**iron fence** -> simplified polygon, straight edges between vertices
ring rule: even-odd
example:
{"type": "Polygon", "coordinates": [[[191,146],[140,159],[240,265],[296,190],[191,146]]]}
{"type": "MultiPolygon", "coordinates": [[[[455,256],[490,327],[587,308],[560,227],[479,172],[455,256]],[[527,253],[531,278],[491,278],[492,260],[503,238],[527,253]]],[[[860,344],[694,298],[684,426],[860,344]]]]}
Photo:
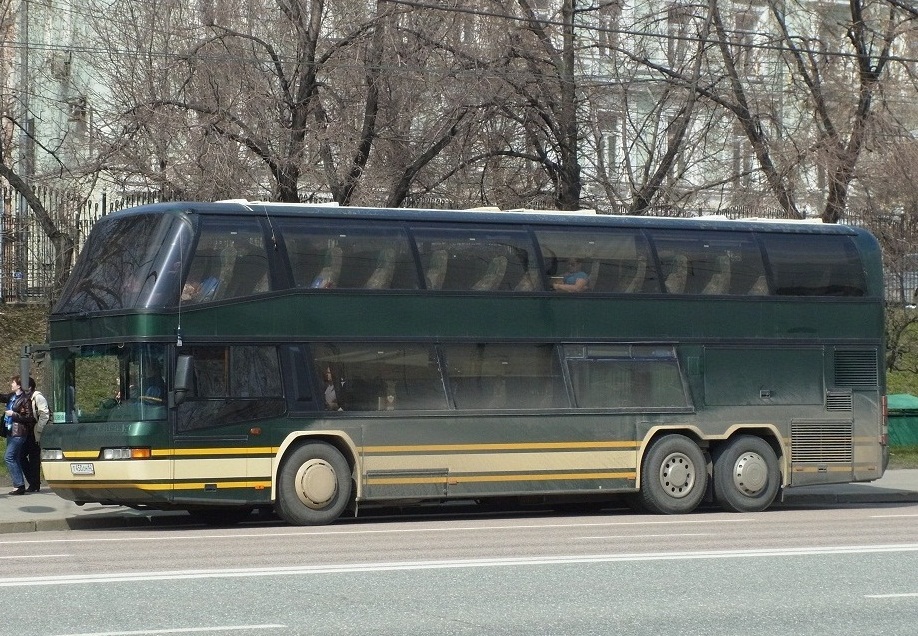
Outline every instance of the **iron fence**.
{"type": "MultiPolygon", "coordinates": [[[[0,303],[48,303],[51,299],[54,277],[54,256],[52,244],[22,197],[9,187],[0,188],[0,280],[0,303]]],[[[918,215],[881,215],[865,212],[851,212],[842,222],[865,227],[877,236],[884,250],[885,294],[888,303],[902,306],[915,304],[918,299],[918,249],[910,250],[918,238],[918,215]]],[[[41,188],[36,194],[54,221],[74,238],[76,254],[80,250],[93,224],[104,215],[127,207],[169,200],[162,192],[145,192],[115,197],[103,193],[92,199],[76,197],[70,193],[41,188]]],[[[787,219],[782,210],[755,206],[738,206],[718,211],[718,215],[733,219],[764,218],[787,219]]],[[[699,217],[704,212],[672,207],[660,207],[649,210],[651,216],[699,217]]],[[[450,200],[442,198],[419,197],[408,202],[413,207],[455,207],[450,200]]],[[[621,214],[627,212],[625,206],[610,206],[599,213],[621,214]]]]}

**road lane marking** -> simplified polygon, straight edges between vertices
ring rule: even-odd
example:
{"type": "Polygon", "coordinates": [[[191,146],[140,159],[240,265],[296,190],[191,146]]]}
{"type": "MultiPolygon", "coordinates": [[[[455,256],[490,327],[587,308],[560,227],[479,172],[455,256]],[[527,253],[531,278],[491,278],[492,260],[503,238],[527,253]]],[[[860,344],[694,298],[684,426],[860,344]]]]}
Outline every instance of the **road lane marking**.
{"type": "Polygon", "coordinates": [[[880,553],[918,552],[918,544],[894,544],[871,546],[841,546],[835,547],[708,551],[661,553],[636,553],[616,555],[605,554],[577,556],[499,558],[465,559],[407,562],[403,561],[387,562],[276,567],[270,568],[235,568],[227,569],[68,575],[16,578],[0,580],[0,587],[17,587],[63,585],[85,585],[93,583],[113,583],[252,577],[356,573],[469,568],[585,564],[624,562],[740,558],[783,557],[880,553]]]}
{"type": "Polygon", "coordinates": [[[662,538],[674,538],[714,536],[710,533],[680,533],[676,534],[651,534],[629,535],[603,535],[576,537],[572,540],[601,540],[624,539],[662,538]]]}
{"type": "Polygon", "coordinates": [[[918,592],[913,593],[908,593],[886,594],[865,595],[865,598],[879,599],[892,598],[897,598],[918,597],[918,592]]]}
{"type": "Polygon", "coordinates": [[[222,633],[228,631],[245,631],[269,629],[286,629],[287,625],[277,624],[264,624],[258,625],[219,626],[211,627],[185,628],[162,629],[154,630],[146,629],[138,631],[96,632],[92,632],[76,634],[64,634],[56,636],[137,636],[161,634],[174,634],[215,632],[222,633]]]}
{"type": "Polygon", "coordinates": [[[9,560],[19,559],[24,560],[41,559],[64,558],[72,557],[72,554],[50,554],[30,555],[26,555],[0,555],[0,559],[9,560]]]}
{"type": "Polygon", "coordinates": [[[303,536],[331,536],[432,533],[439,532],[459,532],[536,530],[578,528],[600,528],[646,526],[670,526],[688,524],[717,524],[721,523],[736,524],[756,523],[756,519],[748,518],[713,520],[671,520],[624,522],[599,522],[560,524],[556,523],[540,524],[475,526],[352,530],[331,529],[295,530],[276,532],[211,534],[203,534],[175,536],[175,534],[150,536],[131,536],[43,539],[24,539],[13,541],[0,541],[0,545],[11,544],[21,545],[25,543],[34,544],[121,542],[136,541],[162,541],[172,543],[183,540],[193,541],[219,539],[242,539],[279,537],[284,538],[303,536]]]}

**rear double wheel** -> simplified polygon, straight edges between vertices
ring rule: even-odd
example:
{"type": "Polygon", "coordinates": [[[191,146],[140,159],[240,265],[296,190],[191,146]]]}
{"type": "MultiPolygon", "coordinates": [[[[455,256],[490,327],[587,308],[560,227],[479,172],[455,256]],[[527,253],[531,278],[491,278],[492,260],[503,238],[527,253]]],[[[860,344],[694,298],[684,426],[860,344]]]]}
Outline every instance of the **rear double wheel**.
{"type": "Polygon", "coordinates": [[[726,510],[736,512],[756,512],[764,510],[774,501],[780,486],[780,471],[776,454],[771,446],[764,439],[751,435],[741,435],[728,441],[716,449],[714,455],[714,497],[718,504],[726,510]]]}
{"type": "Polygon", "coordinates": [[[311,442],[298,447],[284,459],[278,474],[276,510],[281,518],[294,525],[323,525],[335,521],[342,513],[350,502],[352,489],[351,468],[344,456],[332,445],[322,442],[311,442]]]}
{"type": "Polygon", "coordinates": [[[641,506],[649,511],[664,514],[679,514],[691,512],[698,506],[705,494],[707,483],[707,464],[704,454],[694,441],[682,434],[669,434],[660,438],[653,443],[644,457],[641,469],[641,487],[639,495],[641,506]]]}

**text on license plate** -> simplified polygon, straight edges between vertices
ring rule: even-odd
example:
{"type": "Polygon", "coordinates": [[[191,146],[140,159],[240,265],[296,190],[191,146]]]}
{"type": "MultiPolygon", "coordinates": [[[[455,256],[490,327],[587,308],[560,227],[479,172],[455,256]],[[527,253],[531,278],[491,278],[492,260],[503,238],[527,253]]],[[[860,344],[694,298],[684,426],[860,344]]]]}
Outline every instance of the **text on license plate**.
{"type": "Polygon", "coordinates": [[[94,475],[94,463],[71,463],[71,473],[74,475],[94,475]]]}

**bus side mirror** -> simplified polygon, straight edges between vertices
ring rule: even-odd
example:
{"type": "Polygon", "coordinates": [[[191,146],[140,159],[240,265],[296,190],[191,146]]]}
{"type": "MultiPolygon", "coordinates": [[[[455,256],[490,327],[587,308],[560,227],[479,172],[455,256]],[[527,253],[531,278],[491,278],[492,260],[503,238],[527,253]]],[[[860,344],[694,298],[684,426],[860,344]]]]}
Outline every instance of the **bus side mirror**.
{"type": "Polygon", "coordinates": [[[179,355],[177,359],[174,377],[174,387],[171,393],[171,407],[175,407],[181,404],[185,399],[191,387],[192,376],[193,372],[193,357],[189,355],[179,355]]]}

